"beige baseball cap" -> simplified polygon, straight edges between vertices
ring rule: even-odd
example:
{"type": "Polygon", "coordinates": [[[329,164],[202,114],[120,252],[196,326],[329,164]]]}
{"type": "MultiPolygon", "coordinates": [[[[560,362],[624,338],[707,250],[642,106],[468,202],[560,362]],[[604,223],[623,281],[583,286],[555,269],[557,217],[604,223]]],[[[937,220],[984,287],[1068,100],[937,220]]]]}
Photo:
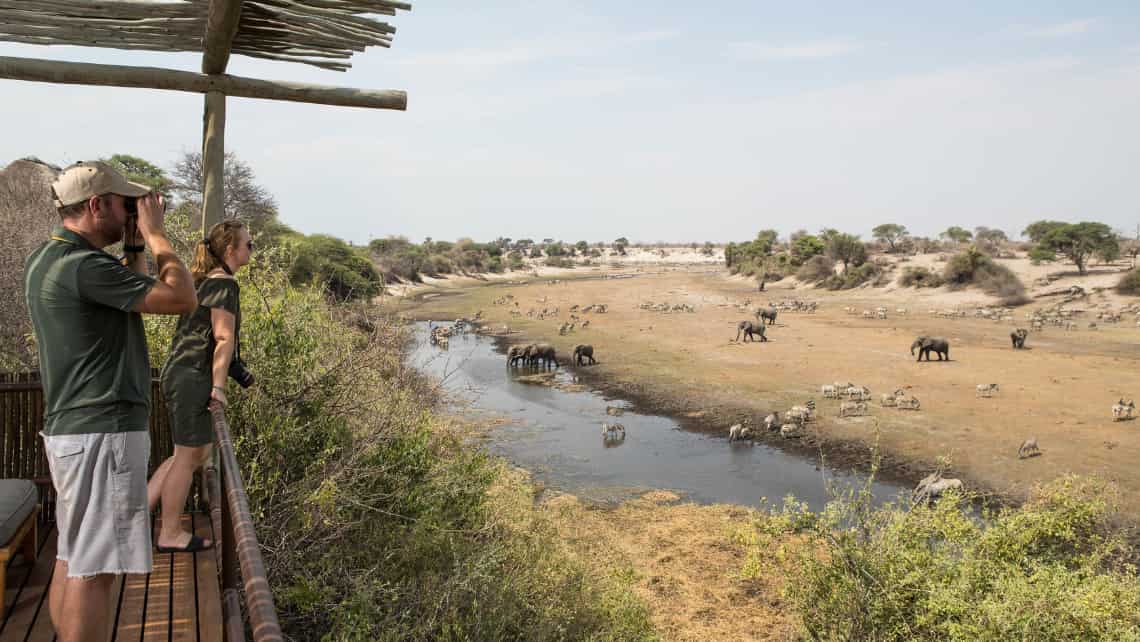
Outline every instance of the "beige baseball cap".
{"type": "Polygon", "coordinates": [[[81,161],[63,170],[52,185],[53,197],[56,207],[64,207],[82,202],[92,197],[107,194],[114,194],[133,197],[141,197],[150,192],[151,188],[145,185],[129,181],[111,165],[102,161],[81,161]]]}

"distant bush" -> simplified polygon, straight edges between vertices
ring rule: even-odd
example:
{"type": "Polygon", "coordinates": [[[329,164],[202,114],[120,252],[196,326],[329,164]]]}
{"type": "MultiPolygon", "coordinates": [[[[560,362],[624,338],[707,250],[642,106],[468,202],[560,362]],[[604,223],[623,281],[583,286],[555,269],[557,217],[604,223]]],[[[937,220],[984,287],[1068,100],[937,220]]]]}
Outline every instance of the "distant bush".
{"type": "Polygon", "coordinates": [[[1027,302],[1024,286],[1017,277],[1008,267],[994,262],[992,258],[973,247],[953,256],[947,263],[943,275],[947,284],[954,288],[961,288],[970,285],[976,285],[989,295],[1000,297],[1010,306],[1027,302]]]}
{"type": "Polygon", "coordinates": [[[832,290],[842,290],[855,288],[870,282],[877,286],[886,284],[879,279],[884,273],[882,265],[872,262],[868,262],[857,266],[850,266],[844,272],[830,277],[823,282],[824,286],[832,290]]]}
{"type": "Polygon", "coordinates": [[[416,282],[421,281],[423,276],[439,277],[454,273],[468,273],[501,272],[509,266],[514,270],[524,267],[521,252],[517,251],[510,253],[519,257],[518,261],[503,259],[503,243],[477,243],[469,239],[461,239],[453,243],[445,241],[428,241],[422,244],[414,244],[402,237],[391,237],[371,241],[369,250],[373,259],[387,282],[393,282],[399,279],[416,282]]]}
{"type": "Polygon", "coordinates": [[[1072,640],[1135,640],[1140,638],[1140,589],[1135,566],[1125,561],[1136,557],[1120,525],[1120,491],[1100,480],[1067,476],[1035,489],[1024,506],[976,517],[970,513],[970,497],[950,492],[932,506],[896,504],[872,509],[869,488],[843,496],[817,515],[792,500],[770,518],[758,520],[755,530],[737,536],[749,549],[744,575],[754,574],[773,557],[772,546],[794,532],[803,544],[791,551],[787,593],[801,614],[807,640],[932,641],[1015,640],[1065,641],[1072,640]]]}
{"type": "Polygon", "coordinates": [[[1126,273],[1119,281],[1116,287],[1117,292],[1121,294],[1132,295],[1140,294],[1140,268],[1135,268],[1126,273]]]}
{"type": "Polygon", "coordinates": [[[380,276],[371,262],[363,252],[334,237],[320,234],[302,237],[293,241],[294,260],[290,272],[292,282],[298,284],[313,284],[324,289],[325,294],[338,301],[367,300],[380,293],[382,288],[380,276]]]}
{"type": "Polygon", "coordinates": [[[818,255],[810,258],[796,271],[796,277],[800,280],[807,283],[818,283],[834,276],[834,261],[826,256],[822,255],[818,255]]]}
{"type": "Polygon", "coordinates": [[[559,256],[548,256],[544,262],[545,265],[550,267],[565,268],[571,268],[575,267],[575,263],[571,259],[559,256]]]}
{"type": "Polygon", "coordinates": [[[925,267],[905,267],[899,283],[904,287],[913,287],[918,288],[929,287],[934,288],[943,285],[945,281],[941,276],[925,267]]]}
{"type": "Polygon", "coordinates": [[[1054,251],[1049,249],[1035,246],[1028,251],[1028,257],[1031,261],[1032,264],[1037,265],[1044,261],[1050,262],[1056,260],[1056,255],[1054,251]]]}

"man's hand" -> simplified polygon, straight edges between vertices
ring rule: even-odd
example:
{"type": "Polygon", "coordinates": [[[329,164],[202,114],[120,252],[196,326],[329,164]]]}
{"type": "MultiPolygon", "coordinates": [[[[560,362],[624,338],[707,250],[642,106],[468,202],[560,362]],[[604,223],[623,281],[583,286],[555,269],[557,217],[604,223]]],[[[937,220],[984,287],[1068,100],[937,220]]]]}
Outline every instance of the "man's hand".
{"type": "Polygon", "coordinates": [[[138,211],[137,227],[143,236],[148,239],[155,235],[165,236],[164,226],[165,208],[165,202],[162,196],[153,192],[137,199],[138,211]]]}

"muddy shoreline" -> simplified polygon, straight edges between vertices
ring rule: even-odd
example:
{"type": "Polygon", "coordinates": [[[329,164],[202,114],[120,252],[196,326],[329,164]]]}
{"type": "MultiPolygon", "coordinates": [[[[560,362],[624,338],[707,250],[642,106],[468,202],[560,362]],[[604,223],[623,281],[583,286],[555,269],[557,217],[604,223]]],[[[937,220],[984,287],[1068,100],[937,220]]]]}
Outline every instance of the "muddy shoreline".
{"type": "MultiPolygon", "coordinates": [[[[604,400],[624,400],[635,413],[669,417],[688,431],[708,435],[724,435],[728,426],[748,420],[755,426],[770,409],[759,416],[755,409],[721,402],[705,403],[698,399],[682,399],[675,395],[656,393],[643,383],[625,380],[587,366],[578,366],[560,362],[560,367],[574,374],[578,381],[600,394],[604,400]]],[[[802,437],[790,439],[761,430],[754,442],[803,459],[820,469],[825,461],[827,467],[837,471],[867,475],[871,472],[872,446],[861,440],[826,438],[817,431],[809,429],[802,437]]],[[[876,480],[911,487],[936,468],[934,463],[901,458],[880,449],[876,480]]],[[[955,471],[953,475],[964,480],[988,507],[1014,506],[1019,504],[1025,499],[997,493],[966,475],[955,471]]],[[[519,331],[509,335],[488,334],[497,352],[505,356],[510,345],[547,340],[519,331]]],[[[416,312],[408,315],[407,319],[422,322],[439,319],[416,312]]],[[[461,291],[438,296],[459,295],[461,291]]],[[[566,355],[560,355],[560,360],[568,359],[566,355]]]]}

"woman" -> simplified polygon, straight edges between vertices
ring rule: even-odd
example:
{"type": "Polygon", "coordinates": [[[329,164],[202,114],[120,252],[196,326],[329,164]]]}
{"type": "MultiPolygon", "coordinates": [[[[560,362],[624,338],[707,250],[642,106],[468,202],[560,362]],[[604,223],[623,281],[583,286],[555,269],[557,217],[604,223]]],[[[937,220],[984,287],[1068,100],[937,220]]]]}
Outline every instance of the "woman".
{"type": "Polygon", "coordinates": [[[180,317],[168,357],[161,374],[162,390],[168,406],[174,454],[160,465],[148,484],[148,500],[152,511],[161,498],[162,520],[157,544],[158,552],[190,552],[210,549],[214,543],[181,529],[181,518],[194,471],[209,459],[213,433],[210,410],[227,406],[225,387],[228,371],[235,352],[241,319],[239,289],[233,274],[249,262],[254,245],[244,225],[236,221],[226,221],[212,226],[207,238],[198,244],[191,269],[196,285],[199,304],[195,311],[180,317]]]}

